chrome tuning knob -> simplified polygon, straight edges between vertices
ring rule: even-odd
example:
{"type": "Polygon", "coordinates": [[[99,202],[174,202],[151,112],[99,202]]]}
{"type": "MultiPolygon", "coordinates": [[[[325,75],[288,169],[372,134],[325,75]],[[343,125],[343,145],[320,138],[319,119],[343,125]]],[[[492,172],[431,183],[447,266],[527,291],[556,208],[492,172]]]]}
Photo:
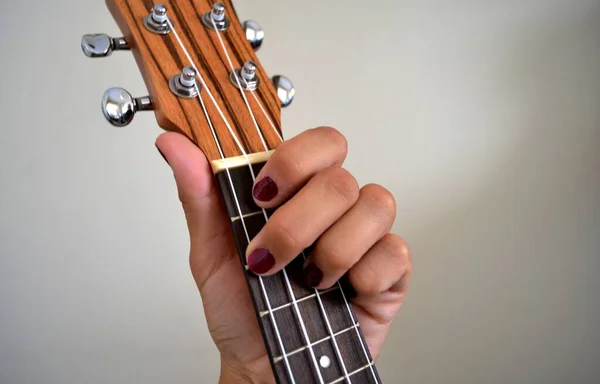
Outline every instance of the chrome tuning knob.
{"type": "Polygon", "coordinates": [[[291,104],[295,96],[295,89],[290,79],[284,76],[280,75],[272,76],[272,81],[275,88],[282,107],[286,107],[291,104]]]}
{"type": "Polygon", "coordinates": [[[260,25],[255,21],[251,20],[247,20],[242,23],[242,27],[245,33],[246,38],[251,45],[254,50],[258,51],[262,44],[265,36],[264,32],[260,25]]]}
{"type": "Polygon", "coordinates": [[[105,34],[87,34],[82,37],[81,43],[81,47],[85,55],[91,58],[106,57],[111,55],[114,50],[129,50],[129,47],[124,37],[113,38],[105,34]]]}
{"type": "Polygon", "coordinates": [[[102,101],[102,110],[105,117],[112,125],[119,127],[127,126],[133,119],[136,112],[141,111],[145,111],[153,109],[150,97],[133,98],[129,92],[122,88],[109,88],[104,94],[102,101]]]}

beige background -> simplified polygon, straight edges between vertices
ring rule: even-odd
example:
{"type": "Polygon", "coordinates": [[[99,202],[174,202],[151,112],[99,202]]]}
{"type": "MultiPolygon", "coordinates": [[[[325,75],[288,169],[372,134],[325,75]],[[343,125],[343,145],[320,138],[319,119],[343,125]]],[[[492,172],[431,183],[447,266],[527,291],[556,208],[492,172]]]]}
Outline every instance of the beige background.
{"type": "MultiPolygon", "coordinates": [[[[415,281],[378,365],[386,383],[596,383],[600,381],[600,200],[600,2],[591,0],[381,1],[328,0],[320,1],[239,0],[239,15],[260,20],[268,36],[260,56],[269,73],[285,73],[297,83],[298,99],[283,115],[288,138],[309,127],[329,123],[347,134],[351,149],[347,165],[362,183],[379,182],[393,190],[400,208],[396,229],[414,248],[415,281]]],[[[159,132],[151,114],[139,115],[129,129],[112,129],[102,118],[98,105],[105,87],[119,85],[140,96],[146,91],[130,53],[119,53],[106,60],[85,60],[78,45],[81,34],[91,32],[119,33],[102,1],[0,1],[0,109],[2,120],[0,147],[0,383],[214,383],[218,376],[218,356],[205,327],[201,304],[187,266],[188,238],[171,173],[152,145],[159,132]]]]}

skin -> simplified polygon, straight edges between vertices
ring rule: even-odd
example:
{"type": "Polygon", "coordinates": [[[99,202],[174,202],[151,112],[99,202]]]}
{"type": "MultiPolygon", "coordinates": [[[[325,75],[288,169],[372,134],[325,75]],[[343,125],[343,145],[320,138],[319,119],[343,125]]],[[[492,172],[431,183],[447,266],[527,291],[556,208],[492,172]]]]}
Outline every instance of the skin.
{"type": "MultiPolygon", "coordinates": [[[[356,292],[353,305],[370,351],[375,360],[379,356],[392,322],[405,297],[412,270],[412,264],[409,249],[404,240],[390,232],[396,216],[396,203],[391,193],[379,185],[369,184],[360,188],[354,177],[342,167],[347,154],[347,143],[343,135],[333,128],[323,127],[307,131],[285,142],[276,150],[256,179],[257,183],[269,176],[277,186],[277,194],[268,202],[254,200],[263,208],[280,207],[248,247],[247,256],[257,249],[268,249],[275,260],[272,268],[262,275],[271,275],[281,270],[303,250],[316,241],[315,249],[306,262],[318,267],[324,275],[316,288],[327,289],[344,275],[356,292]]],[[[192,272],[200,292],[210,333],[221,355],[221,383],[274,383],[274,379],[229,226],[209,164],[202,151],[181,134],[169,132],[159,136],[155,144],[172,168],[187,221],[191,240],[190,263],[192,272]]]]}

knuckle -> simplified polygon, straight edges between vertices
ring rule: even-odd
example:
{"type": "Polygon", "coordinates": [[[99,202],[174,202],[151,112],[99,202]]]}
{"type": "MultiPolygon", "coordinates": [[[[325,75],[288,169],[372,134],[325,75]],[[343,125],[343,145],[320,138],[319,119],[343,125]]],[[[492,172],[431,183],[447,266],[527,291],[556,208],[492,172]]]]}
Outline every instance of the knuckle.
{"type": "Polygon", "coordinates": [[[301,159],[296,156],[296,151],[286,150],[286,145],[291,145],[291,142],[285,142],[279,149],[275,151],[275,152],[270,160],[272,165],[279,169],[282,175],[302,175],[305,171],[301,159]]]}
{"type": "Polygon", "coordinates": [[[278,244],[278,248],[282,248],[286,251],[292,251],[302,249],[302,242],[297,235],[297,233],[290,228],[284,223],[280,221],[272,220],[266,223],[265,229],[271,231],[272,235],[272,238],[277,239],[278,244]]]}
{"type": "Polygon", "coordinates": [[[376,212],[391,217],[396,217],[397,207],[396,200],[391,192],[382,186],[375,184],[370,184],[362,188],[361,195],[367,198],[366,199],[371,208],[376,212]]]}
{"type": "Polygon", "coordinates": [[[319,138],[319,139],[329,144],[341,149],[344,154],[346,154],[348,149],[348,144],[347,140],[343,134],[335,128],[331,127],[319,127],[314,130],[324,137],[319,138]]]}
{"type": "Polygon", "coordinates": [[[350,268],[352,263],[347,258],[341,250],[341,248],[329,243],[318,242],[315,251],[315,256],[318,260],[319,266],[325,271],[331,273],[337,273],[345,271],[350,268]]]}
{"type": "Polygon", "coordinates": [[[355,178],[346,170],[342,168],[331,168],[327,170],[326,178],[328,183],[333,190],[351,204],[354,204],[358,200],[359,194],[359,187],[355,178]]]}
{"type": "Polygon", "coordinates": [[[349,271],[349,278],[352,285],[358,293],[359,291],[360,294],[368,297],[373,296],[380,294],[383,289],[380,282],[381,279],[378,279],[377,273],[372,268],[368,268],[368,267],[355,270],[353,269],[349,271]]]}
{"type": "Polygon", "coordinates": [[[410,254],[410,250],[408,244],[400,237],[392,234],[388,234],[382,238],[380,242],[384,248],[388,253],[391,257],[394,262],[403,266],[407,268],[412,268],[411,258],[410,254]]]}

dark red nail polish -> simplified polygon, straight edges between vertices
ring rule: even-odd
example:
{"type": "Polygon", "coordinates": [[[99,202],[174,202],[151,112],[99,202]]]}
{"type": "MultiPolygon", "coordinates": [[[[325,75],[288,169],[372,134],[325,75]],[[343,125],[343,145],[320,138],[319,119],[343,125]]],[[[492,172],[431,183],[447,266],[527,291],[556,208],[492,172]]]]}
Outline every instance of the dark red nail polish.
{"type": "Polygon", "coordinates": [[[266,202],[270,201],[277,196],[278,192],[278,188],[274,181],[269,177],[265,177],[254,186],[253,191],[253,195],[255,199],[262,202],[266,202]]]}
{"type": "Polygon", "coordinates": [[[321,282],[323,278],[323,272],[313,263],[309,263],[304,269],[303,273],[304,277],[304,282],[309,286],[314,288],[318,287],[321,282]]]}
{"type": "Polygon", "coordinates": [[[156,147],[158,151],[165,161],[165,163],[166,161],[168,165],[169,163],[167,159],[158,146],[155,144],[156,147]]]}
{"type": "Polygon", "coordinates": [[[266,249],[258,249],[249,254],[248,259],[248,266],[251,271],[256,274],[263,274],[268,272],[275,264],[275,260],[272,254],[266,249]]]}
{"type": "Polygon", "coordinates": [[[352,285],[349,279],[348,274],[345,274],[340,280],[340,282],[342,289],[344,293],[348,298],[353,299],[357,297],[357,293],[353,286],[352,285]]]}

